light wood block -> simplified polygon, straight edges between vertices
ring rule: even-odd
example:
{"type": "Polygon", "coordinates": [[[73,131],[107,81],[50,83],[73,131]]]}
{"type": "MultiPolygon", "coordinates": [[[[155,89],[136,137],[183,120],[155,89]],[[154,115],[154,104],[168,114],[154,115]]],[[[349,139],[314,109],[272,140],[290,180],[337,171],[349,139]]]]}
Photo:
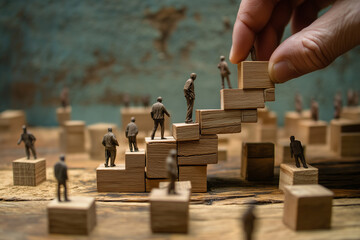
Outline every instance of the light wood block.
{"type": "MultiPolygon", "coordinates": [[[[85,152],[85,122],[83,121],[66,121],[60,131],[60,145],[62,150],[66,153],[78,153],[85,152]]],[[[101,142],[102,138],[100,141],[101,142]]]]}
{"type": "Polygon", "coordinates": [[[12,162],[13,174],[13,183],[14,185],[25,186],[36,186],[46,180],[46,162],[45,158],[32,159],[28,160],[27,158],[23,158],[15,160],[12,162]]]}
{"type": "Polygon", "coordinates": [[[207,167],[206,165],[204,166],[179,166],[179,181],[189,181],[191,182],[192,190],[193,193],[206,192],[207,192],[207,167]]]}
{"type": "Polygon", "coordinates": [[[60,202],[56,199],[52,200],[47,206],[48,223],[48,227],[49,233],[62,234],[69,234],[78,235],[76,234],[88,235],[96,225],[97,222],[96,217],[96,211],[95,198],[91,197],[77,196],[70,196],[70,202],[60,202]]]}
{"type": "Polygon", "coordinates": [[[332,191],[322,186],[317,184],[311,185],[305,185],[289,186],[285,187],[285,194],[284,207],[283,220],[284,224],[293,230],[306,230],[323,229],[327,229],[331,228],[332,204],[332,200],[334,195],[332,191]]]}
{"type": "Polygon", "coordinates": [[[200,134],[199,123],[174,123],[172,129],[173,136],[176,140],[177,141],[184,141],[199,140],[200,134]]]}
{"type": "Polygon", "coordinates": [[[178,158],[178,165],[197,165],[216,164],[218,161],[218,139],[217,135],[201,135],[199,141],[194,141],[178,142],[177,148],[178,158]]]}
{"type": "Polygon", "coordinates": [[[241,111],[241,122],[244,123],[256,123],[258,120],[258,113],[257,109],[245,109],[241,111]]]}
{"type": "Polygon", "coordinates": [[[218,134],[237,133],[241,132],[241,110],[196,110],[196,120],[200,125],[200,133],[204,135],[207,134],[218,134]]]}
{"type": "MultiPolygon", "coordinates": [[[[281,163],[293,163],[295,162],[294,158],[291,158],[290,145],[290,138],[289,140],[279,141],[278,142],[276,146],[275,157],[275,166],[280,166],[281,163]]],[[[303,145],[302,143],[302,145],[304,152],[305,160],[306,158],[306,145],[303,145]]]]}
{"type": "Polygon", "coordinates": [[[256,138],[258,142],[269,142],[276,143],[277,141],[277,125],[271,125],[257,124],[256,133],[256,138]]]}
{"type": "Polygon", "coordinates": [[[307,111],[304,111],[300,114],[296,112],[287,112],[285,113],[285,117],[284,126],[286,135],[290,137],[291,136],[298,136],[298,129],[300,120],[307,119],[311,119],[311,115],[309,111],[305,110],[307,111]]]}
{"type": "Polygon", "coordinates": [[[146,178],[145,181],[146,188],[146,192],[150,192],[151,190],[155,188],[159,188],[160,183],[164,182],[168,182],[171,180],[167,178],[161,178],[157,179],[153,178],[149,179],[151,178],[146,178]]]}
{"type": "Polygon", "coordinates": [[[104,164],[100,164],[100,166],[96,169],[96,173],[97,187],[98,192],[145,192],[145,170],[140,168],[132,169],[125,169],[125,165],[119,164],[114,167],[105,167],[104,164]]]}
{"type": "Polygon", "coordinates": [[[127,170],[137,169],[142,170],[146,169],[145,168],[145,164],[146,154],[144,149],[139,149],[139,151],[138,152],[134,152],[126,151],[125,154],[125,165],[127,170]]]}
{"type": "Polygon", "coordinates": [[[221,109],[225,110],[248,109],[261,108],[265,107],[265,103],[263,90],[251,89],[247,90],[239,89],[223,89],[220,91],[221,103],[221,109]]]}
{"type": "Polygon", "coordinates": [[[167,189],[153,189],[150,194],[150,219],[152,232],[157,233],[188,233],[189,212],[190,192],[191,191],[187,190],[180,191],[176,194],[167,195],[167,189]]]}
{"type": "Polygon", "coordinates": [[[267,88],[269,89],[265,89],[264,92],[264,98],[266,102],[271,101],[275,101],[275,88],[267,88]]]}
{"type": "MultiPolygon", "coordinates": [[[[345,119],[335,119],[330,122],[330,146],[331,150],[335,151],[338,155],[343,156],[354,156],[355,153],[356,155],[356,150],[360,148],[357,147],[357,149],[352,148],[352,144],[354,143],[347,141],[351,139],[347,136],[346,135],[348,133],[354,133],[356,139],[356,133],[360,133],[360,121],[345,119]],[[343,134],[346,133],[344,138],[342,138],[342,134],[343,134]],[[345,140],[345,142],[342,141],[345,140]]],[[[349,136],[353,136],[351,134],[349,136]]]]}
{"type": "Polygon", "coordinates": [[[244,61],[239,64],[238,65],[238,85],[240,89],[251,89],[258,88],[262,89],[269,88],[274,88],[274,83],[270,80],[268,72],[268,61],[244,61]]]}
{"type": "Polygon", "coordinates": [[[270,111],[266,108],[262,108],[258,109],[258,116],[259,120],[258,122],[265,125],[277,125],[277,116],[275,112],[271,111],[270,111]]]}
{"type": "Polygon", "coordinates": [[[341,136],[339,152],[340,156],[349,157],[355,157],[360,156],[360,132],[355,132],[353,133],[342,133],[341,136]]]}
{"type": "MultiPolygon", "coordinates": [[[[191,193],[192,185],[191,187],[191,182],[189,181],[178,181],[176,182],[175,183],[175,189],[176,193],[178,191],[189,190],[191,193]]],[[[159,184],[159,188],[161,189],[165,188],[169,188],[168,187],[170,183],[171,182],[160,182],[159,184]]]]}
{"type": "Polygon", "coordinates": [[[64,125],[65,122],[71,120],[71,113],[72,109],[71,106],[68,106],[64,108],[62,107],[58,107],[56,110],[56,112],[57,120],[60,126],[64,125]]]}
{"type": "Polygon", "coordinates": [[[301,163],[301,167],[298,169],[295,165],[295,160],[294,163],[286,163],[280,164],[279,189],[284,190],[284,187],[290,185],[290,186],[295,185],[317,184],[318,182],[318,169],[308,164],[307,163],[308,168],[303,168],[301,163]]]}
{"type": "Polygon", "coordinates": [[[111,127],[114,134],[117,136],[117,127],[115,124],[107,123],[96,123],[98,124],[93,124],[88,126],[89,137],[90,139],[89,155],[91,159],[96,160],[104,160],[105,158],[105,149],[103,145],[102,144],[102,140],[104,136],[108,131],[108,128],[111,127]]]}
{"type": "Polygon", "coordinates": [[[145,138],[146,146],[146,178],[167,178],[168,175],[165,162],[170,150],[173,149],[177,149],[177,144],[176,140],[172,137],[166,137],[166,139],[155,138],[153,141],[151,138],[145,138]]]}
{"type": "Polygon", "coordinates": [[[24,111],[22,110],[6,110],[0,113],[0,131],[4,131],[17,133],[21,133],[22,131],[22,126],[26,124],[26,115],[24,111]]]}
{"type": "Polygon", "coordinates": [[[218,161],[227,161],[227,152],[228,152],[226,147],[219,147],[218,150],[218,161]]]}
{"type": "Polygon", "coordinates": [[[345,119],[354,120],[360,120],[360,106],[357,106],[353,107],[344,107],[341,112],[340,117],[345,119]]]}
{"type": "Polygon", "coordinates": [[[294,136],[301,141],[305,144],[326,144],[327,136],[327,123],[324,121],[305,120],[301,120],[299,123],[298,132],[298,137],[294,136]]]}

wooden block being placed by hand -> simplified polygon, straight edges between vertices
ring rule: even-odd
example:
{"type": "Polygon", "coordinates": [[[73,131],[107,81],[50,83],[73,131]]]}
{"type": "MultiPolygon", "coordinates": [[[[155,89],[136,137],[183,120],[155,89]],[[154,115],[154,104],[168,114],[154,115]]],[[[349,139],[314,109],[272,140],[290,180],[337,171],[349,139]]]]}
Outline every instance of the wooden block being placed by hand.
{"type": "Polygon", "coordinates": [[[286,186],[310,184],[317,184],[318,182],[318,169],[308,164],[307,163],[308,168],[303,168],[302,163],[300,168],[296,168],[295,163],[282,163],[284,164],[280,164],[280,168],[279,187],[280,190],[284,190],[285,185],[286,186]]]}
{"type": "Polygon", "coordinates": [[[326,144],[327,136],[327,123],[324,121],[304,120],[299,121],[298,136],[297,138],[305,144],[326,144]]]}
{"type": "Polygon", "coordinates": [[[241,110],[196,110],[196,120],[200,125],[200,133],[204,135],[207,134],[218,134],[237,133],[241,132],[241,110]]]}
{"type": "Polygon", "coordinates": [[[90,233],[96,224],[96,213],[95,198],[91,197],[77,196],[70,196],[70,202],[60,202],[56,199],[52,200],[47,206],[48,222],[48,227],[49,233],[64,234],[71,234],[75,235],[80,234],[86,235],[90,233]]]}
{"type": "Polygon", "coordinates": [[[66,121],[70,121],[71,119],[71,112],[72,110],[71,106],[66,106],[68,107],[58,107],[56,110],[57,120],[60,126],[63,126],[66,121]]]}
{"type": "Polygon", "coordinates": [[[307,185],[287,186],[284,191],[285,193],[284,205],[283,220],[284,224],[293,230],[303,230],[326,229],[331,228],[332,204],[332,200],[334,195],[332,191],[318,184],[314,184],[312,185],[307,185]]]}
{"type": "Polygon", "coordinates": [[[146,156],[145,150],[141,149],[140,148],[138,152],[134,152],[126,151],[125,154],[125,165],[127,170],[133,169],[137,169],[144,170],[145,168],[145,154],[146,156]]]}
{"type": "Polygon", "coordinates": [[[267,88],[269,89],[265,89],[264,92],[264,98],[266,102],[271,101],[275,101],[275,88],[267,88]]]}
{"type": "MultiPolygon", "coordinates": [[[[191,187],[191,182],[189,181],[179,181],[175,182],[175,191],[179,191],[188,190],[191,192],[192,186],[191,187]]],[[[160,182],[159,184],[159,188],[161,189],[165,188],[169,188],[168,187],[170,183],[171,182],[160,182]]]]}
{"type": "Polygon", "coordinates": [[[269,88],[274,88],[274,83],[270,80],[268,72],[268,61],[244,61],[239,64],[238,65],[238,85],[240,89],[249,89],[258,88],[262,89],[269,88]]]}
{"type": "Polygon", "coordinates": [[[14,185],[25,186],[36,186],[46,180],[46,162],[45,158],[33,159],[29,160],[25,158],[21,158],[21,159],[14,160],[12,163],[13,173],[13,183],[14,185]]]}
{"type": "Polygon", "coordinates": [[[265,107],[264,93],[263,90],[259,89],[251,89],[247,90],[239,89],[223,89],[220,91],[221,103],[221,109],[225,110],[246,109],[262,108],[265,107]]]}
{"type": "Polygon", "coordinates": [[[207,192],[207,167],[206,165],[204,166],[179,166],[179,181],[189,181],[191,182],[192,190],[193,193],[206,192],[207,192]]]}
{"type": "Polygon", "coordinates": [[[159,188],[161,182],[168,182],[171,180],[167,178],[158,178],[160,179],[153,178],[149,179],[151,178],[146,178],[145,181],[146,188],[146,192],[150,192],[151,190],[155,188],[159,188]]]}
{"type": "Polygon", "coordinates": [[[243,109],[245,110],[241,110],[241,122],[244,123],[256,123],[258,120],[258,113],[257,109],[243,109]]]}
{"type": "Polygon", "coordinates": [[[182,141],[199,140],[200,134],[199,123],[174,123],[172,128],[173,136],[176,140],[177,141],[182,141]]]}

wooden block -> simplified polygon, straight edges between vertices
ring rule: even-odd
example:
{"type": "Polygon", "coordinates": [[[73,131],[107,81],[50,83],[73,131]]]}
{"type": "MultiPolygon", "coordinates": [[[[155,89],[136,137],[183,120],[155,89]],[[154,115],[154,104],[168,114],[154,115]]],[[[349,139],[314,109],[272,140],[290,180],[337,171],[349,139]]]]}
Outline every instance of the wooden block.
{"type": "Polygon", "coordinates": [[[269,89],[265,89],[264,92],[264,98],[266,102],[271,101],[275,101],[275,88],[267,88],[269,89]]]}
{"type": "Polygon", "coordinates": [[[242,153],[245,154],[246,157],[255,158],[269,158],[274,157],[274,144],[272,143],[267,142],[255,143],[244,142],[242,146],[242,153]]]}
{"type": "Polygon", "coordinates": [[[349,157],[356,157],[360,156],[360,132],[355,132],[353,133],[342,133],[341,136],[339,151],[340,156],[349,157]]]}
{"type": "Polygon", "coordinates": [[[192,192],[196,193],[201,192],[207,192],[207,167],[206,165],[204,166],[179,166],[179,181],[190,181],[192,186],[192,192]]]}
{"type": "Polygon", "coordinates": [[[46,180],[46,162],[45,158],[41,158],[28,160],[26,158],[23,158],[15,160],[12,162],[13,174],[13,183],[14,185],[25,186],[36,186],[46,180]]]}
{"type": "Polygon", "coordinates": [[[216,164],[218,160],[218,155],[217,157],[218,149],[218,139],[217,135],[201,135],[199,141],[194,141],[178,142],[177,148],[178,158],[178,165],[197,165],[216,164]]]}
{"type": "Polygon", "coordinates": [[[166,189],[153,189],[150,194],[150,219],[152,232],[157,233],[188,233],[189,211],[190,191],[188,190],[179,191],[177,194],[168,195],[166,189]]]}
{"type": "MultiPolygon", "coordinates": [[[[83,121],[66,121],[60,131],[60,144],[61,150],[65,152],[66,153],[76,153],[85,152],[85,122],[83,121]]],[[[100,141],[101,142],[102,138],[100,141]]]]}
{"type": "Polygon", "coordinates": [[[81,234],[86,235],[90,233],[95,226],[97,221],[96,218],[96,211],[95,198],[91,197],[77,196],[70,196],[70,202],[60,202],[56,199],[52,200],[47,206],[48,223],[48,227],[49,233],[64,234],[81,234]]]}
{"type": "Polygon", "coordinates": [[[274,83],[270,80],[268,72],[268,61],[244,61],[239,64],[238,65],[238,85],[240,89],[248,89],[259,88],[263,89],[268,88],[274,88],[274,83]]]}
{"type": "Polygon", "coordinates": [[[276,143],[277,141],[277,125],[271,125],[257,124],[256,135],[256,137],[257,141],[262,142],[267,142],[276,143]]]}
{"type": "Polygon", "coordinates": [[[146,192],[150,192],[151,190],[155,188],[159,188],[160,183],[163,182],[168,182],[171,180],[167,178],[158,178],[160,179],[153,178],[149,179],[151,178],[146,178],[145,181],[146,188],[146,192]]]}
{"type": "MultiPolygon", "coordinates": [[[[189,181],[179,181],[175,182],[175,191],[180,191],[187,190],[191,192],[192,186],[191,187],[191,182],[189,181]]],[[[171,182],[160,182],[159,184],[159,188],[161,189],[165,188],[169,188],[168,187],[170,183],[171,182]]]]}
{"type": "Polygon", "coordinates": [[[119,164],[114,167],[105,167],[104,164],[100,164],[100,166],[96,169],[96,173],[97,187],[98,192],[145,192],[145,170],[140,168],[132,169],[125,169],[125,165],[119,164]]]}
{"type": "Polygon", "coordinates": [[[284,224],[293,230],[302,230],[325,229],[329,229],[331,226],[332,204],[332,200],[334,195],[333,192],[322,186],[317,184],[311,185],[305,185],[289,186],[285,187],[285,194],[284,207],[283,220],[284,224]]]}
{"type": "Polygon", "coordinates": [[[219,147],[218,150],[218,161],[227,161],[227,148],[225,147],[219,147]]]}
{"type": "MultiPolygon", "coordinates": [[[[294,158],[291,158],[290,145],[290,138],[289,140],[279,141],[278,142],[276,146],[275,157],[275,166],[280,166],[281,163],[294,163],[294,158]]],[[[305,160],[306,158],[306,145],[303,145],[302,143],[302,145],[304,152],[305,160]]]]}
{"type": "Polygon", "coordinates": [[[102,144],[102,140],[104,136],[108,131],[108,128],[111,127],[114,134],[117,136],[117,127],[115,124],[107,123],[96,123],[98,124],[93,124],[88,126],[88,129],[90,141],[89,154],[91,159],[98,160],[104,160],[105,158],[105,149],[103,145],[102,144]]]}
{"type": "Polygon", "coordinates": [[[22,129],[22,126],[26,124],[26,115],[24,111],[22,110],[6,110],[0,113],[0,130],[10,132],[21,133],[22,129]]]}
{"type": "Polygon", "coordinates": [[[305,144],[326,144],[327,136],[327,123],[324,121],[303,120],[302,119],[299,123],[298,132],[298,137],[294,137],[297,138],[305,144]]]}
{"type": "Polygon", "coordinates": [[[247,90],[239,89],[223,89],[220,91],[221,101],[221,109],[225,110],[248,109],[261,108],[265,107],[265,103],[263,90],[251,89],[247,90]]]}
{"type": "Polygon", "coordinates": [[[135,169],[144,170],[145,168],[145,163],[146,155],[145,150],[141,149],[140,148],[138,152],[134,152],[126,151],[125,154],[125,165],[127,170],[135,169]]]}
{"type": "Polygon", "coordinates": [[[284,190],[284,187],[290,185],[296,185],[317,184],[318,182],[318,169],[308,164],[307,163],[308,168],[303,168],[301,163],[301,167],[299,168],[295,167],[295,162],[293,163],[286,163],[280,164],[279,189],[284,190]]]}
{"type": "Polygon", "coordinates": [[[64,124],[64,129],[65,129],[67,133],[84,132],[85,128],[85,124],[86,125],[84,121],[76,120],[73,120],[69,121],[65,121],[64,124]]]}
{"type": "Polygon", "coordinates": [[[184,141],[199,140],[200,134],[199,123],[175,123],[172,128],[173,136],[176,140],[177,141],[184,141]]]}
{"type": "Polygon", "coordinates": [[[352,120],[360,120],[360,106],[357,106],[353,107],[343,107],[343,108],[340,115],[341,118],[352,120]]]}
{"type": "Polygon", "coordinates": [[[256,123],[258,120],[258,113],[257,109],[245,109],[241,111],[241,122],[244,123],[256,123]]]}
{"type": "Polygon", "coordinates": [[[258,110],[258,117],[259,121],[258,122],[264,125],[273,125],[277,126],[277,116],[275,112],[271,111],[270,111],[266,108],[261,108],[259,109],[258,110]]]}
{"type": "Polygon", "coordinates": [[[286,112],[285,117],[284,125],[285,131],[287,136],[298,136],[298,129],[300,120],[307,119],[311,119],[311,116],[309,112],[308,111],[304,111],[300,114],[296,112],[286,112]]]}
{"type": "Polygon", "coordinates": [[[200,125],[200,133],[204,135],[207,134],[218,134],[237,133],[241,132],[241,110],[196,110],[197,117],[196,115],[196,120],[200,125]]]}
{"type": "Polygon", "coordinates": [[[68,106],[64,108],[62,107],[58,107],[56,110],[57,120],[60,126],[64,125],[65,122],[71,120],[71,113],[72,109],[71,106],[68,106]]]}
{"type": "MultiPolygon", "coordinates": [[[[330,146],[331,150],[335,151],[338,155],[343,156],[347,154],[349,153],[347,152],[342,151],[342,142],[341,137],[343,133],[360,133],[360,121],[345,119],[335,119],[330,121],[330,146]]],[[[347,149],[349,149],[350,145],[346,144],[343,146],[347,149]]],[[[345,139],[349,139],[346,136],[345,139]]]]}

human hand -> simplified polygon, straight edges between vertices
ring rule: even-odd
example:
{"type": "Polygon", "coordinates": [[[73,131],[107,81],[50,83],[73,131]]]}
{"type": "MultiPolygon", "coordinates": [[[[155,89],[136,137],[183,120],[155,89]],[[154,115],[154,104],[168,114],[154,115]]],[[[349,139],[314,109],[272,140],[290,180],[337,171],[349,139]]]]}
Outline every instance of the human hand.
{"type": "Polygon", "coordinates": [[[300,76],[323,68],[327,66],[339,56],[356,46],[360,43],[360,0],[340,0],[336,1],[332,0],[242,0],[234,26],[232,39],[233,43],[230,53],[230,61],[235,64],[239,63],[247,57],[252,46],[254,45],[256,49],[257,60],[269,60],[269,64],[268,69],[271,80],[276,83],[281,83],[300,76]],[[280,44],[284,29],[291,17],[292,22],[291,25],[293,35],[280,44]],[[332,7],[324,14],[317,19],[317,15],[320,10],[331,4],[333,3],[332,7]]]}

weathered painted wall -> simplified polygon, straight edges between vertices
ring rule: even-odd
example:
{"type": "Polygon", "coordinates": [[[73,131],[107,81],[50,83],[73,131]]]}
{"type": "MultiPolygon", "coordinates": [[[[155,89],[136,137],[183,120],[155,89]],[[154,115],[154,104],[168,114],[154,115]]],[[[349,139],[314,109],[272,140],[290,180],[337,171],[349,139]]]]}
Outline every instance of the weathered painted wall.
{"type": "MultiPolygon", "coordinates": [[[[173,121],[178,122],[183,121],[185,114],[185,102],[182,89],[185,81],[191,72],[197,73],[195,108],[219,108],[220,104],[219,92],[220,84],[219,72],[216,67],[220,55],[228,55],[231,44],[231,26],[228,30],[223,19],[227,17],[232,25],[238,9],[239,1],[199,0],[195,1],[175,0],[160,1],[156,0],[106,1],[91,0],[83,1],[67,0],[61,1],[39,0],[26,1],[16,0],[0,0],[0,110],[11,108],[19,108],[26,109],[29,124],[47,126],[56,125],[55,109],[59,104],[59,93],[64,86],[69,86],[74,119],[84,119],[88,124],[102,121],[119,123],[119,109],[122,105],[122,95],[129,92],[133,97],[150,93],[153,101],[160,95],[164,98],[164,104],[173,114],[173,121]]],[[[328,68],[281,85],[276,86],[276,102],[268,105],[280,115],[279,123],[284,112],[293,108],[293,96],[296,91],[303,95],[305,104],[308,105],[312,96],[316,97],[321,107],[320,118],[329,120],[333,114],[332,103],[334,93],[340,89],[345,94],[346,89],[351,87],[360,90],[360,83],[357,71],[360,66],[359,47],[339,58],[328,68]]],[[[236,84],[236,66],[232,65],[232,85],[236,84]]]]}

